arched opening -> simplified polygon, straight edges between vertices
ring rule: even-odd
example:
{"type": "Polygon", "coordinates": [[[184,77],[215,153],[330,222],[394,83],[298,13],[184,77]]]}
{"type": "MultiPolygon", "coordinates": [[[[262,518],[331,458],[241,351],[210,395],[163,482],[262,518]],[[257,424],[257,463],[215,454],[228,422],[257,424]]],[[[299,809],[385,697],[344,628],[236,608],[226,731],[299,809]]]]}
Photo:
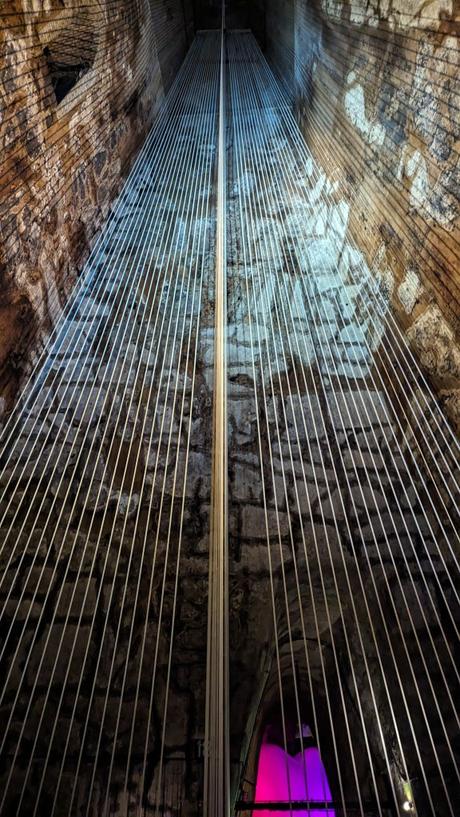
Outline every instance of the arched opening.
{"type": "Polygon", "coordinates": [[[44,20],[39,29],[38,34],[43,47],[43,55],[46,61],[50,80],[54,92],[55,102],[59,105],[62,101],[93,66],[95,62],[99,41],[99,34],[101,30],[101,10],[99,4],[93,1],[84,4],[84,8],[63,6],[60,17],[44,20]]]}
{"type": "Polygon", "coordinates": [[[259,807],[253,810],[253,817],[281,817],[286,814],[286,810],[279,807],[283,804],[295,804],[295,813],[301,817],[335,817],[335,810],[329,806],[333,799],[325,768],[313,735],[309,726],[305,724],[286,738],[278,725],[268,724],[264,732],[259,752],[255,792],[255,802],[259,807]]]}
{"type": "Polygon", "coordinates": [[[92,64],[87,60],[81,59],[74,63],[67,63],[57,58],[54,58],[54,54],[59,54],[58,50],[54,48],[52,52],[48,46],[46,46],[43,53],[47,60],[49,72],[57,104],[61,102],[89,69],[92,64]]]}

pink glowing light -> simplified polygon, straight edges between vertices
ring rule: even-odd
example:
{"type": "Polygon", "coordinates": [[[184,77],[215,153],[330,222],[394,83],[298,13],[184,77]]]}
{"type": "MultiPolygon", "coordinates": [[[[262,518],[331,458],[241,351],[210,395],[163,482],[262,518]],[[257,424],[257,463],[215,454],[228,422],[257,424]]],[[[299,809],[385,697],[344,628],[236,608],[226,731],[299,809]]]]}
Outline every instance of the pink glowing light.
{"type": "MultiPolygon", "coordinates": [[[[257,778],[255,802],[283,802],[307,800],[328,802],[332,800],[331,794],[324,767],[317,748],[308,748],[294,757],[287,755],[281,747],[267,743],[263,743],[260,751],[257,778]]],[[[313,809],[309,810],[292,812],[295,817],[336,817],[333,809],[321,810],[313,809]]],[[[290,812],[269,810],[253,811],[253,817],[285,817],[290,812]]]]}

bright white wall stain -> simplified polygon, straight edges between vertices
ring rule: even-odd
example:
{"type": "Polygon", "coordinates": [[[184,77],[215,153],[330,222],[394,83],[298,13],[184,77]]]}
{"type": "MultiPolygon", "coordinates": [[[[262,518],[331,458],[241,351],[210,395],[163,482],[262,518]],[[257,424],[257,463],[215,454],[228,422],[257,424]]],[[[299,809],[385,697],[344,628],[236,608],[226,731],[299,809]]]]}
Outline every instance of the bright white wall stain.
{"type": "Polygon", "coordinates": [[[381,291],[390,298],[393,292],[395,281],[394,274],[388,263],[385,243],[382,242],[377,251],[372,264],[372,276],[379,282],[381,291]]]}
{"type": "Polygon", "coordinates": [[[403,152],[397,174],[397,178],[402,181],[406,178],[409,182],[409,198],[410,206],[424,212],[431,219],[446,229],[451,230],[458,214],[458,203],[455,197],[445,191],[441,173],[434,182],[431,183],[426,160],[419,150],[411,152],[411,148],[406,146],[403,152]],[[441,198],[445,207],[441,208],[439,204],[441,198]]]}
{"type": "Polygon", "coordinates": [[[345,95],[344,104],[346,113],[351,122],[360,132],[369,144],[383,145],[385,137],[385,130],[381,124],[368,119],[366,112],[364,88],[359,84],[353,84],[357,78],[353,71],[348,74],[347,81],[350,86],[345,95]]]}
{"type": "Polygon", "coordinates": [[[343,4],[340,0],[322,0],[322,9],[331,17],[337,20],[341,19],[343,4]]]}
{"type": "Polygon", "coordinates": [[[409,268],[406,272],[405,276],[397,291],[398,297],[406,313],[411,314],[416,304],[418,299],[422,293],[423,287],[417,274],[413,269],[409,268]]]}
{"type": "Polygon", "coordinates": [[[406,174],[411,181],[410,194],[410,203],[412,207],[422,207],[426,206],[429,194],[429,180],[426,162],[420,151],[415,151],[407,162],[405,170],[406,174]]]}

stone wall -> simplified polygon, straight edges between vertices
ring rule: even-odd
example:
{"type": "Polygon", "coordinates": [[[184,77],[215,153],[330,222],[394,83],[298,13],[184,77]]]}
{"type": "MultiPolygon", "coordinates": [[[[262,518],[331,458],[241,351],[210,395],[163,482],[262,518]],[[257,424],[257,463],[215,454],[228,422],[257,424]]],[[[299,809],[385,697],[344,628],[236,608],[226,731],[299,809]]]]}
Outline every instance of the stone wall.
{"type": "Polygon", "coordinates": [[[298,116],[311,150],[336,188],[338,199],[346,199],[350,205],[347,234],[364,254],[369,265],[387,276],[394,312],[453,424],[458,425],[460,414],[460,360],[459,193],[460,101],[458,32],[460,20],[460,3],[449,0],[403,0],[271,0],[267,0],[267,56],[295,98],[298,116]]]}
{"type": "Polygon", "coordinates": [[[0,277],[0,396],[3,408],[11,403],[36,351],[51,328],[76,281],[99,228],[105,218],[138,149],[144,139],[184,55],[192,34],[191,5],[185,0],[102,0],[11,0],[3,6],[0,27],[0,277]]]}

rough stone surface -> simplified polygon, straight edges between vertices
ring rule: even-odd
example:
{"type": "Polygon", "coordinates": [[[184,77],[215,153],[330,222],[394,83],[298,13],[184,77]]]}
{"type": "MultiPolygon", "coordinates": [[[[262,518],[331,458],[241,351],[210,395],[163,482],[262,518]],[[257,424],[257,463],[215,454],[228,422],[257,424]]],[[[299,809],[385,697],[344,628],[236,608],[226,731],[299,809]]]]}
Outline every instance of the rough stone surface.
{"type": "Polygon", "coordinates": [[[173,0],[131,2],[127,0],[51,0],[45,4],[34,0],[12,0],[3,5],[0,32],[0,283],[2,294],[0,306],[0,392],[10,405],[32,359],[56,320],[77,279],[96,236],[142,142],[156,116],[165,92],[185,55],[190,22],[184,15],[186,4],[173,0]],[[57,80],[58,74],[72,77],[73,86],[64,94],[57,80]]]}
{"type": "MultiPolygon", "coordinates": [[[[352,213],[342,189],[312,156],[294,148],[268,84],[264,82],[264,108],[253,107],[250,95],[238,101],[238,123],[231,132],[229,161],[229,327],[228,357],[231,588],[231,720],[232,756],[239,754],[246,782],[242,788],[250,800],[258,750],[266,724],[277,724],[281,735],[280,697],[284,704],[289,739],[295,739],[298,694],[301,717],[311,725],[315,717],[324,759],[335,789],[337,764],[330,743],[329,699],[340,761],[354,750],[362,798],[372,799],[361,723],[365,725],[379,780],[387,762],[399,797],[403,798],[405,775],[383,676],[397,699],[399,669],[410,709],[416,703],[418,682],[434,707],[438,699],[424,668],[415,678],[409,674],[405,646],[417,668],[422,654],[431,653],[428,644],[440,611],[429,573],[440,578],[437,546],[448,547],[456,535],[449,523],[442,534],[433,497],[437,497],[455,521],[459,515],[438,480],[452,468],[448,483],[455,493],[455,451],[447,440],[430,463],[423,461],[432,455],[421,434],[431,435],[441,414],[408,352],[393,346],[389,320],[395,283],[386,252],[380,251],[369,261],[348,230],[352,213]],[[353,750],[346,747],[346,721],[339,702],[340,683],[353,714],[349,720],[353,750]],[[377,710],[389,754],[385,761],[375,714],[377,710]],[[261,497],[249,490],[257,472],[261,497]],[[278,658],[283,676],[279,687],[278,658]],[[237,131],[242,121],[248,130],[237,131]],[[440,463],[447,456],[446,471],[440,463]]],[[[455,353],[443,365],[437,356],[448,357],[449,326],[433,320],[438,331],[436,368],[454,367],[455,353]]],[[[410,726],[399,707],[396,719],[403,746],[411,745],[410,726]]],[[[353,802],[357,793],[345,760],[342,770],[346,797],[353,802]]],[[[430,814],[422,786],[417,785],[418,814],[430,814]]],[[[404,750],[410,778],[418,776],[412,750],[404,750]]],[[[435,780],[436,755],[423,756],[435,780]]],[[[241,83],[246,68],[234,72],[241,83]]],[[[249,47],[245,57],[256,61],[249,47]]],[[[443,743],[440,729],[434,740],[443,743]]]]}
{"type": "MultiPolygon", "coordinates": [[[[351,0],[267,0],[267,54],[294,100],[301,126],[311,150],[331,183],[335,184],[338,197],[346,201],[350,210],[345,232],[362,253],[369,267],[384,268],[394,313],[403,332],[407,331],[434,302],[452,330],[452,344],[460,348],[460,309],[459,246],[460,242],[459,171],[460,129],[458,111],[460,65],[458,31],[460,16],[458,3],[446,0],[400,2],[351,0]]],[[[428,367],[427,372],[435,391],[442,399],[452,383],[442,368],[428,367]]],[[[456,429],[459,410],[455,396],[443,404],[456,429]]],[[[424,324],[418,324],[418,331],[406,335],[420,344],[424,324]]],[[[412,346],[418,356],[419,346],[412,346]]]]}

